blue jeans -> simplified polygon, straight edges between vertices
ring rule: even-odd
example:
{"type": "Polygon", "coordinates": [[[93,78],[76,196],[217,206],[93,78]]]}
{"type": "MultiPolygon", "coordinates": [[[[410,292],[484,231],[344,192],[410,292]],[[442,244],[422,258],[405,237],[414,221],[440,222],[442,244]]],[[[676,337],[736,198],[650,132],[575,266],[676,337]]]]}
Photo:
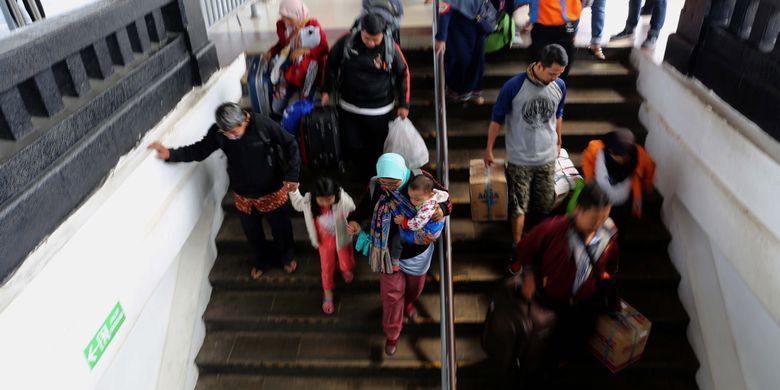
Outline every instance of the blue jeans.
{"type": "MultiPolygon", "coordinates": [[[[667,0],[653,0],[655,1],[650,23],[650,31],[648,32],[648,36],[653,36],[657,37],[664,24],[666,14],[667,0]]],[[[629,0],[629,8],[628,17],[626,23],[626,27],[632,30],[635,29],[638,24],[640,16],[641,0],[629,0]]]]}
{"type": "Polygon", "coordinates": [[[602,34],[604,26],[605,20],[605,12],[606,0],[594,0],[591,6],[592,17],[591,22],[591,44],[601,44],[602,38],[602,34]]]}

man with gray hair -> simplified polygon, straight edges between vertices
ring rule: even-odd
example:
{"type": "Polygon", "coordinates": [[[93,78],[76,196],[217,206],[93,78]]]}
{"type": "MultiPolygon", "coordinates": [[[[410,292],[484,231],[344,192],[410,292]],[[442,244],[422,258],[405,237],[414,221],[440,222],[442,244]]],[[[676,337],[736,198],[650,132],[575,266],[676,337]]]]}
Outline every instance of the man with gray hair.
{"type": "Polygon", "coordinates": [[[152,143],[148,148],[156,150],[158,157],[168,162],[181,162],[202,161],[219,148],[224,152],[228,160],[227,171],[244,233],[254,252],[254,265],[250,274],[253,279],[259,279],[274,262],[280,262],[286,272],[291,273],[297,269],[293,251],[293,233],[287,204],[288,192],[297,190],[300,167],[300,158],[296,140],[276,123],[261,115],[251,114],[235,103],[225,103],[216,108],[216,122],[201,140],[191,145],[170,150],[158,142],[152,143]],[[265,238],[262,222],[263,218],[268,220],[274,241],[270,244],[265,238]]]}

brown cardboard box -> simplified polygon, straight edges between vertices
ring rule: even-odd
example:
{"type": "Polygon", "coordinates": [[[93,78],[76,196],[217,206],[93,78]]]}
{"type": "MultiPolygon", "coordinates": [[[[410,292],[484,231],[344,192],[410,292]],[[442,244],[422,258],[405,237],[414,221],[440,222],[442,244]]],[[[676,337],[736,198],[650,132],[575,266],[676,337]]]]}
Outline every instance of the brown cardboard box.
{"type": "Polygon", "coordinates": [[[624,301],[621,301],[621,311],[610,315],[602,315],[597,319],[596,330],[589,343],[589,349],[611,372],[616,373],[639,359],[642,355],[650,332],[651,322],[639,312],[624,301]]]}
{"type": "Polygon", "coordinates": [[[469,180],[470,188],[470,196],[472,219],[474,221],[499,221],[508,219],[507,192],[507,184],[503,160],[496,160],[490,169],[486,169],[484,161],[480,159],[475,159],[470,161],[470,176],[469,180]]]}

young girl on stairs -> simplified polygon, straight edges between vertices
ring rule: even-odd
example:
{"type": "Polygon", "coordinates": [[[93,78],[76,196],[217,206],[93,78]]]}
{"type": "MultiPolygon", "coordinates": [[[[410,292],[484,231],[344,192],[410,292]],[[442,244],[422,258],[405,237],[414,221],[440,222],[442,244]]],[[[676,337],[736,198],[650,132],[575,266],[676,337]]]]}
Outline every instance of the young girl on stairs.
{"type": "Polygon", "coordinates": [[[354,277],[353,271],[355,264],[351,238],[346,231],[347,222],[346,218],[355,208],[354,202],[349,195],[330,178],[321,177],[314,184],[312,191],[302,196],[299,190],[289,193],[293,209],[303,213],[307,229],[312,245],[318,249],[320,255],[322,284],[324,292],[322,306],[323,313],[330,315],[335,311],[333,298],[334,280],[334,273],[338,257],[339,269],[346,283],[351,283],[354,277]]]}

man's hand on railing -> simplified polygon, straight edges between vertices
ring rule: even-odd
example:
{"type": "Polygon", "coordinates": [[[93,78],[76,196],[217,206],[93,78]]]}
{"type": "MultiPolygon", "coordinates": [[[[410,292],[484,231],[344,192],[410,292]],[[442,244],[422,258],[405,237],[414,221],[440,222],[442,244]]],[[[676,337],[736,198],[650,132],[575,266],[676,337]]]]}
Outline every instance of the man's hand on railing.
{"type": "Polygon", "coordinates": [[[160,142],[156,141],[154,142],[148,146],[148,149],[152,149],[156,151],[157,153],[157,157],[163,160],[168,160],[170,157],[170,153],[169,149],[164,146],[160,143],[160,142]]]}
{"type": "Polygon", "coordinates": [[[444,54],[446,50],[446,42],[444,41],[436,41],[435,48],[435,52],[440,54],[444,54]]]}

